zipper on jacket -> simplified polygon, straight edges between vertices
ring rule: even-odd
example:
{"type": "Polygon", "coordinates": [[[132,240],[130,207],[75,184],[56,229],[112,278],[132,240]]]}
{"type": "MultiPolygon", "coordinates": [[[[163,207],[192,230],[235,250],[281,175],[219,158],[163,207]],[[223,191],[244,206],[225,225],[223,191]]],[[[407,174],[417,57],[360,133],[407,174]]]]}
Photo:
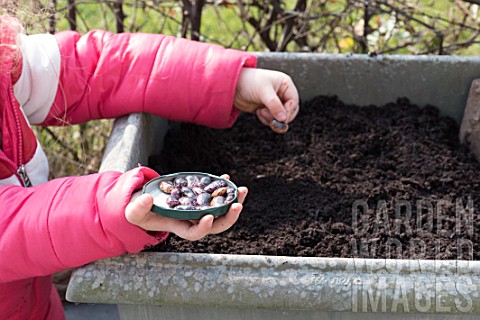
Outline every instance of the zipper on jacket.
{"type": "Polygon", "coordinates": [[[31,182],[26,172],[26,169],[24,165],[20,165],[20,166],[17,170],[17,165],[11,160],[2,152],[0,150],[0,161],[1,161],[9,167],[11,171],[15,172],[15,174],[24,187],[28,187],[32,186],[31,182]]]}
{"type": "Polygon", "coordinates": [[[24,166],[23,164],[18,168],[17,173],[20,178],[20,179],[22,182],[24,187],[31,187],[32,185],[32,184],[26,172],[25,164],[24,166]]]}
{"type": "MultiPolygon", "coordinates": [[[[23,154],[23,140],[19,116],[16,109],[14,105],[12,109],[14,114],[17,130],[18,146],[19,144],[18,153],[18,161],[17,165],[18,169],[17,168],[16,174],[20,181],[24,187],[28,187],[32,186],[31,181],[28,176],[26,170],[24,163],[23,154]]],[[[14,98],[13,85],[10,85],[9,92],[10,105],[13,105],[12,100],[16,98],[14,98]]]]}

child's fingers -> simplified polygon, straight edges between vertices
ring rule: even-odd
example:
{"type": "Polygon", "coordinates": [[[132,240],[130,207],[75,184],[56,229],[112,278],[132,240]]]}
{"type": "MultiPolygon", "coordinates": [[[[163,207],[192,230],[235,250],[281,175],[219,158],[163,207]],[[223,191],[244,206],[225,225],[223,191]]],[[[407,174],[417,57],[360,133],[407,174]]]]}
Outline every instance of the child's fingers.
{"type": "Polygon", "coordinates": [[[275,90],[271,86],[267,86],[262,93],[260,97],[262,104],[266,106],[275,119],[284,123],[287,119],[287,113],[280,98],[275,90]]]}
{"type": "Polygon", "coordinates": [[[299,105],[299,97],[298,92],[290,77],[287,77],[282,83],[283,92],[282,90],[280,97],[284,103],[284,107],[287,113],[287,123],[293,121],[298,113],[299,105]]]}
{"type": "Polygon", "coordinates": [[[239,187],[238,190],[238,203],[243,204],[244,201],[248,193],[248,189],[245,187],[239,187]]]}
{"type": "MultiPolygon", "coordinates": [[[[239,203],[243,203],[246,196],[248,192],[248,189],[245,187],[238,187],[238,199],[237,199],[239,203]]],[[[220,177],[228,180],[230,180],[230,176],[228,174],[224,174],[220,177]]]]}
{"type": "Polygon", "coordinates": [[[187,240],[194,241],[198,240],[202,238],[211,233],[214,217],[211,215],[206,215],[199,220],[198,224],[189,225],[191,226],[183,232],[179,233],[175,233],[179,236],[187,240]]]}
{"type": "Polygon", "coordinates": [[[241,203],[234,203],[230,208],[227,214],[220,217],[216,218],[209,233],[212,234],[217,234],[223,232],[227,230],[237,221],[240,214],[243,208],[243,207],[241,203]]]}
{"type": "Polygon", "coordinates": [[[285,107],[287,111],[288,116],[288,120],[285,122],[289,123],[293,121],[297,115],[299,111],[299,104],[293,100],[290,100],[285,103],[285,107]]]}
{"type": "Polygon", "coordinates": [[[158,219],[159,224],[158,226],[159,228],[161,223],[161,230],[167,230],[171,232],[184,239],[191,241],[195,241],[200,239],[209,234],[212,228],[214,218],[211,214],[203,217],[200,220],[193,223],[187,220],[179,220],[167,218],[159,217],[164,219],[158,219]]]}
{"type": "MultiPolygon", "coordinates": [[[[257,109],[256,113],[258,118],[263,124],[268,126],[274,118],[277,120],[284,122],[289,123],[294,120],[298,113],[299,105],[299,101],[298,92],[290,77],[288,77],[283,80],[281,85],[276,94],[279,100],[282,104],[282,111],[283,109],[287,117],[283,120],[280,120],[275,113],[278,109],[273,108],[267,104],[265,100],[261,101],[268,107],[266,108],[257,109]]],[[[271,102],[276,99],[271,98],[271,102]]],[[[272,105],[276,104],[274,101],[272,105]]]]}
{"type": "MultiPolygon", "coordinates": [[[[171,230],[177,235],[187,240],[193,241],[198,240],[209,234],[215,234],[223,232],[231,227],[236,222],[243,207],[242,205],[248,192],[247,187],[238,187],[238,203],[233,203],[226,215],[214,219],[212,215],[203,216],[202,219],[195,223],[190,222],[189,228],[182,230],[178,228],[176,230],[171,230]]],[[[224,177],[229,175],[221,175],[224,177]]]]}
{"type": "Polygon", "coordinates": [[[138,196],[126,206],[125,212],[125,216],[128,222],[137,226],[141,226],[152,207],[153,203],[153,197],[148,194],[143,194],[138,196]]]}
{"type": "Polygon", "coordinates": [[[216,218],[212,226],[211,234],[215,234],[223,232],[230,228],[238,219],[243,207],[242,203],[244,202],[246,195],[247,197],[248,189],[245,187],[238,187],[238,203],[234,203],[230,208],[228,213],[226,215],[216,218]]]}
{"type": "Polygon", "coordinates": [[[286,85],[284,85],[285,90],[284,90],[282,95],[281,96],[282,101],[287,101],[291,100],[298,104],[299,100],[298,92],[290,77],[289,77],[282,83],[286,83],[286,85]]]}
{"type": "MultiPolygon", "coordinates": [[[[246,196],[248,192],[248,189],[245,187],[238,187],[238,199],[237,199],[239,203],[243,203],[246,196]]],[[[224,174],[220,176],[225,179],[230,180],[230,176],[228,174],[224,174]]]]}

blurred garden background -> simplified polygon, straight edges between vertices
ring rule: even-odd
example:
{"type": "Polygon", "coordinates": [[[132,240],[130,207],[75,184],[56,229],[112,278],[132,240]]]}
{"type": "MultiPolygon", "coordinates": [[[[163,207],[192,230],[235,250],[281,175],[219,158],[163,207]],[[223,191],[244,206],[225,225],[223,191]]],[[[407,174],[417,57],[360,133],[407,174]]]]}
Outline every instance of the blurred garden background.
{"type": "MultiPolygon", "coordinates": [[[[65,30],[76,30],[81,33],[100,28],[116,32],[137,32],[160,33],[218,44],[227,47],[250,51],[356,54],[480,55],[480,0],[458,0],[422,1],[362,0],[358,1],[340,0],[110,0],[56,0],[10,1],[0,0],[1,13],[15,15],[24,22],[26,33],[58,32],[65,30]]],[[[111,119],[79,125],[56,128],[36,128],[37,133],[49,156],[51,168],[51,178],[69,175],[78,175],[97,172],[112,124],[111,119]]]]}

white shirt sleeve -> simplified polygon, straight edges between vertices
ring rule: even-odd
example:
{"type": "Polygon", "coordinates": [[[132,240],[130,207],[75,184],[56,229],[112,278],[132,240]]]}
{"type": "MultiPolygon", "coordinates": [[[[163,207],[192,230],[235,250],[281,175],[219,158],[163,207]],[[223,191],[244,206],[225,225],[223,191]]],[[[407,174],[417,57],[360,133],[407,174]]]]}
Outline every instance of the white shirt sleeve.
{"type": "Polygon", "coordinates": [[[21,48],[23,59],[23,66],[21,75],[14,87],[14,93],[23,110],[24,113],[31,124],[37,124],[44,121],[54,101],[58,87],[60,72],[60,52],[57,41],[53,35],[47,34],[40,34],[36,35],[21,35],[21,48]]]}

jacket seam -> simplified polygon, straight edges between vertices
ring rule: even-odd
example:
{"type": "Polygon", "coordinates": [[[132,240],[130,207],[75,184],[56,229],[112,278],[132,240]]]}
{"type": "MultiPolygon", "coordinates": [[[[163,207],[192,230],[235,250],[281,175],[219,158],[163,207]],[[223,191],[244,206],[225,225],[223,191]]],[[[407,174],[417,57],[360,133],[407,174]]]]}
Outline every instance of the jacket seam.
{"type": "Polygon", "coordinates": [[[67,268],[67,266],[63,264],[58,255],[53,244],[53,239],[52,234],[50,228],[50,214],[53,203],[58,193],[61,188],[68,180],[66,180],[58,187],[51,200],[48,206],[46,220],[47,218],[47,231],[50,244],[53,252],[58,262],[62,267],[67,268]]]}

